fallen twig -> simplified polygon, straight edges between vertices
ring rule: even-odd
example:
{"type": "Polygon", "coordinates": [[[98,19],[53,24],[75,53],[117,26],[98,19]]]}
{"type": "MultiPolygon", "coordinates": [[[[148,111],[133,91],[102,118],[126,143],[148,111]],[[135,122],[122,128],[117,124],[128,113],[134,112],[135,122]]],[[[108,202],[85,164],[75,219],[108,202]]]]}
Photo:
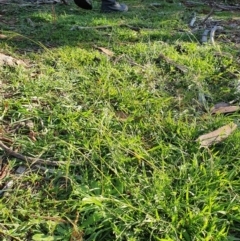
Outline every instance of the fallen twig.
{"type": "Polygon", "coordinates": [[[76,30],[87,30],[91,29],[89,30],[94,29],[110,29],[114,27],[126,27],[132,30],[137,31],[137,32],[141,30],[141,28],[139,27],[133,26],[126,24],[121,24],[117,25],[110,25],[94,26],[77,26],[79,25],[74,26],[70,29],[71,31],[76,30]]]}
{"type": "Polygon", "coordinates": [[[12,150],[8,147],[1,141],[0,142],[0,147],[10,156],[12,156],[16,158],[24,161],[29,162],[32,164],[41,164],[53,166],[58,166],[64,164],[64,162],[59,161],[55,161],[47,160],[39,158],[36,158],[25,156],[12,150]]]}
{"type": "MultiPolygon", "coordinates": [[[[182,3],[182,4],[187,7],[192,7],[206,5],[213,6],[213,4],[211,1],[210,3],[206,2],[201,2],[185,1],[184,0],[180,2],[182,3]]],[[[240,10],[240,6],[239,5],[235,6],[224,5],[222,4],[218,4],[215,2],[214,1],[214,6],[219,9],[222,10],[227,10],[225,11],[234,10],[240,10]]]]}
{"type": "Polygon", "coordinates": [[[226,10],[227,11],[232,10],[230,11],[235,10],[240,10],[240,6],[232,6],[219,4],[215,4],[216,7],[222,10],[226,10]]]}
{"type": "Polygon", "coordinates": [[[113,28],[113,26],[111,25],[104,25],[102,26],[74,26],[69,30],[81,30],[96,29],[106,29],[113,28]]]}
{"type": "Polygon", "coordinates": [[[213,5],[213,6],[208,14],[203,20],[200,24],[203,25],[214,12],[215,8],[215,5],[213,5]]]}
{"type": "Polygon", "coordinates": [[[183,73],[187,73],[188,72],[188,68],[185,66],[179,64],[172,60],[166,56],[162,54],[160,54],[158,58],[157,57],[156,62],[159,62],[162,58],[167,64],[168,62],[168,64],[173,66],[179,70],[183,73]]]}
{"type": "Polygon", "coordinates": [[[134,31],[139,32],[142,28],[134,26],[133,26],[126,24],[120,24],[119,27],[126,27],[134,31]]]}
{"type": "Polygon", "coordinates": [[[187,7],[193,7],[199,5],[204,5],[204,3],[202,2],[197,2],[187,1],[183,0],[185,1],[181,1],[182,4],[187,7]]]}

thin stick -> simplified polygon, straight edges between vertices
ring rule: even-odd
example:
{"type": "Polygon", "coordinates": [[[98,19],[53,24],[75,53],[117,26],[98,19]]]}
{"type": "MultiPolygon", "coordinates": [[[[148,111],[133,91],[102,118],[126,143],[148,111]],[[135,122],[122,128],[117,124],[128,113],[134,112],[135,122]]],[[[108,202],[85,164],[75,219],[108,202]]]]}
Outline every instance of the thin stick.
{"type": "Polygon", "coordinates": [[[234,11],[235,10],[240,10],[240,6],[230,6],[219,4],[215,4],[216,6],[217,7],[222,10],[226,10],[226,11],[230,10],[234,11]]]}
{"type": "Polygon", "coordinates": [[[71,30],[84,30],[99,29],[110,29],[116,27],[126,27],[132,30],[137,31],[137,32],[141,30],[141,29],[142,28],[133,26],[126,24],[121,24],[117,25],[110,25],[94,26],[79,26],[77,25],[72,27],[71,30]]]}
{"type": "Polygon", "coordinates": [[[200,24],[203,25],[207,20],[214,12],[215,8],[215,5],[212,6],[214,7],[212,7],[210,12],[208,14],[200,24]]]}
{"type": "Polygon", "coordinates": [[[9,148],[1,141],[0,142],[0,147],[10,156],[12,156],[16,158],[24,161],[29,162],[32,164],[43,164],[53,166],[58,166],[64,164],[64,162],[58,161],[45,160],[40,158],[34,158],[26,156],[23,155],[14,151],[9,148]]]}
{"type": "Polygon", "coordinates": [[[96,29],[105,29],[112,28],[114,27],[110,25],[107,25],[103,26],[74,26],[70,29],[73,30],[81,30],[96,29]]]}
{"type": "Polygon", "coordinates": [[[187,73],[188,72],[188,68],[185,66],[181,65],[170,59],[166,56],[162,54],[160,54],[157,60],[158,61],[161,59],[166,60],[164,61],[170,65],[172,65],[179,70],[184,73],[187,73]]]}

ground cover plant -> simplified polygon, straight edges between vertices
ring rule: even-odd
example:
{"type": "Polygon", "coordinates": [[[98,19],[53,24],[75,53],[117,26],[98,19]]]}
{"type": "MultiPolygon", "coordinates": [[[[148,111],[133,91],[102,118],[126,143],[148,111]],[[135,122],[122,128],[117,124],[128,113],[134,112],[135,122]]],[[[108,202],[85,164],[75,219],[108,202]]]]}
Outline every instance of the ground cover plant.
{"type": "Polygon", "coordinates": [[[110,240],[129,241],[152,240],[161,241],[240,240],[240,133],[239,129],[240,57],[239,12],[220,9],[212,11],[212,6],[195,2],[163,1],[159,2],[130,0],[126,1],[130,10],[125,14],[99,14],[99,2],[94,1],[94,10],[89,12],[77,8],[70,0],[69,5],[59,4],[39,4],[29,1],[0,1],[0,72],[0,90],[1,94],[0,117],[0,240],[32,240],[36,241],[73,240],[103,241],[110,240]],[[213,41],[201,42],[204,29],[213,23],[221,25],[224,29],[215,33],[213,41]],[[198,137],[217,130],[219,135],[204,146],[198,137]],[[224,133],[223,126],[234,127],[228,134],[224,133]]]}

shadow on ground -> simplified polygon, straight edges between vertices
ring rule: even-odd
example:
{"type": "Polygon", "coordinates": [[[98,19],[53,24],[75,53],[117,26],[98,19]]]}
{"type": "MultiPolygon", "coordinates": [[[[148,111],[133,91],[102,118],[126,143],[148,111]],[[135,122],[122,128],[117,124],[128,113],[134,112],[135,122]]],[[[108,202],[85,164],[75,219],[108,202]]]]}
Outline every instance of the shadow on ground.
{"type": "Polygon", "coordinates": [[[40,51],[44,46],[47,48],[54,48],[62,46],[77,46],[87,48],[97,45],[116,44],[126,45],[138,42],[161,41],[168,41],[171,37],[171,42],[180,37],[179,32],[173,30],[179,28],[179,23],[183,21],[184,12],[184,8],[174,4],[175,11],[171,10],[171,5],[160,5],[160,8],[150,8],[150,2],[127,2],[130,8],[129,12],[122,14],[117,13],[113,14],[103,14],[99,12],[100,6],[100,2],[95,1],[93,10],[89,11],[80,9],[70,0],[69,5],[57,4],[43,4],[39,5],[35,4],[3,4],[0,13],[0,26],[4,35],[8,36],[3,41],[18,51],[40,51]],[[164,25],[169,23],[169,32],[161,30],[161,25],[164,25]]]}

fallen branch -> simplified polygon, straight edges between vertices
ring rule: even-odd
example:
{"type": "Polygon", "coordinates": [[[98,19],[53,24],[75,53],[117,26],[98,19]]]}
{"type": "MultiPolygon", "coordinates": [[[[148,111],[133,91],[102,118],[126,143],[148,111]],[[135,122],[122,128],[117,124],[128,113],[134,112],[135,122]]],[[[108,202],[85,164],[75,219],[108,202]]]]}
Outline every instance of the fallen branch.
{"type": "Polygon", "coordinates": [[[203,2],[199,2],[187,1],[184,0],[180,2],[185,6],[190,8],[193,7],[200,5],[204,5],[204,3],[203,2]]]}
{"type": "Polygon", "coordinates": [[[193,7],[207,5],[211,7],[213,6],[213,3],[215,7],[221,10],[229,11],[230,10],[240,10],[240,6],[239,5],[235,6],[225,5],[221,4],[217,4],[216,2],[211,3],[213,2],[201,2],[187,1],[184,0],[180,2],[185,6],[190,8],[193,7]]]}
{"type": "Polygon", "coordinates": [[[58,166],[64,164],[64,162],[59,161],[55,161],[47,160],[39,158],[36,158],[25,156],[12,150],[8,147],[1,141],[0,142],[0,148],[1,148],[10,156],[12,156],[16,158],[24,161],[29,162],[32,164],[41,164],[53,166],[58,166]]]}
{"type": "MultiPolygon", "coordinates": [[[[18,4],[19,7],[32,7],[36,5],[47,4],[54,4],[61,3],[59,4],[69,5],[66,0],[39,0],[37,1],[33,1],[29,3],[18,4]]],[[[6,4],[14,4],[12,3],[3,3],[6,4]]]]}
{"type": "Polygon", "coordinates": [[[239,10],[240,10],[240,6],[232,6],[219,4],[215,4],[216,7],[222,10],[228,11],[239,10]]]}

